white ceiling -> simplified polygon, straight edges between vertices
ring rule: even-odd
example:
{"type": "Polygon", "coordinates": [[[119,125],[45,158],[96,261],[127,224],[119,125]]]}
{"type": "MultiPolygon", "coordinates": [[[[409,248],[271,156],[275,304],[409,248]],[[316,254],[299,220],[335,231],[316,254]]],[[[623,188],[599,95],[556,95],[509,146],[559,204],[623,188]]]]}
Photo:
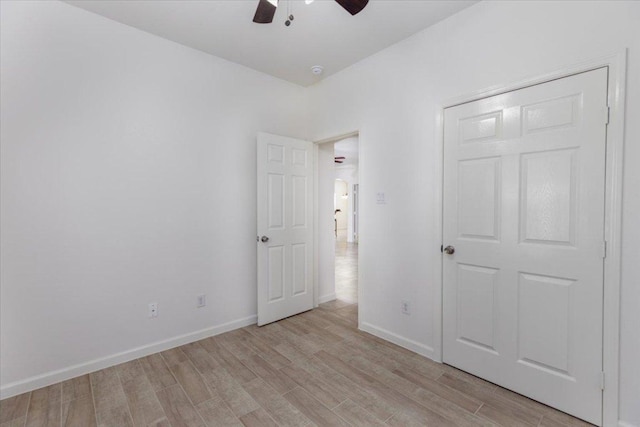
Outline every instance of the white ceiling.
{"type": "Polygon", "coordinates": [[[303,0],[288,0],[295,18],[291,26],[284,26],[287,14],[287,0],[281,0],[272,24],[256,24],[251,21],[259,0],[65,0],[70,4],[159,36],[303,86],[308,86],[357,62],[473,4],[475,0],[372,0],[361,13],[353,17],[333,0],[318,0],[307,6],[303,0]],[[325,71],[321,78],[311,74],[310,67],[321,64],[325,71]]]}

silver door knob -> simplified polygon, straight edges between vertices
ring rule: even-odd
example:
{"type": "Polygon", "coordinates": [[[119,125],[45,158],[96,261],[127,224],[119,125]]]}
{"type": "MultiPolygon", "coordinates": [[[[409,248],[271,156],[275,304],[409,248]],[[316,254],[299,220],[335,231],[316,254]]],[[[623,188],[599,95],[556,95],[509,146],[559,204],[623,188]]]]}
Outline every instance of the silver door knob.
{"type": "Polygon", "coordinates": [[[446,246],[443,251],[447,254],[450,255],[455,253],[455,248],[452,246],[446,246]]]}
{"type": "Polygon", "coordinates": [[[269,241],[269,237],[265,236],[262,236],[261,239],[262,242],[267,242],[269,241]]]}

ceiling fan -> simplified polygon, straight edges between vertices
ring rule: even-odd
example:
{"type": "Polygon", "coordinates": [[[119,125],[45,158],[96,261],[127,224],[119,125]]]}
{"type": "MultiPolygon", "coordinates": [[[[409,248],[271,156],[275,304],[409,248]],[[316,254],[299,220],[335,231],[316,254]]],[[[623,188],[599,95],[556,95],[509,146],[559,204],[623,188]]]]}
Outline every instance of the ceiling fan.
{"type": "MultiPolygon", "coordinates": [[[[272,22],[278,5],[278,0],[260,0],[252,22],[264,24],[272,22]]],[[[334,0],[352,15],[355,15],[361,11],[367,4],[369,0],[334,0]]],[[[307,4],[312,2],[307,0],[307,4]]]]}
{"type": "Polygon", "coordinates": [[[344,156],[336,156],[338,157],[334,157],[334,161],[335,163],[339,163],[340,164],[344,162],[345,158],[344,156]]]}

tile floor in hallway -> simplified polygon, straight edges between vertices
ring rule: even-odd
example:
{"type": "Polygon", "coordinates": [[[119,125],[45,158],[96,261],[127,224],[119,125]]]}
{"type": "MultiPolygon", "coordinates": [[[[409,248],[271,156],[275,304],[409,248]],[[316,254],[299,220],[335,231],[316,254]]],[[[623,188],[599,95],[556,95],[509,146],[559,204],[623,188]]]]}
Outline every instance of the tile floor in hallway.
{"type": "Polygon", "coordinates": [[[49,426],[117,426],[180,426],[423,426],[591,426],[586,423],[446,365],[436,363],[357,329],[357,309],[355,287],[347,279],[357,277],[357,269],[345,259],[357,252],[357,248],[346,245],[343,253],[337,250],[336,266],[350,270],[337,273],[343,283],[344,299],[323,304],[319,308],[259,328],[253,325],[116,366],[4,400],[0,402],[0,427],[49,426]]]}
{"type": "Polygon", "coordinates": [[[358,299],[357,289],[358,279],[358,245],[355,243],[347,242],[346,231],[339,230],[337,236],[335,248],[335,279],[336,295],[337,299],[353,303],[357,303],[358,299]]]}

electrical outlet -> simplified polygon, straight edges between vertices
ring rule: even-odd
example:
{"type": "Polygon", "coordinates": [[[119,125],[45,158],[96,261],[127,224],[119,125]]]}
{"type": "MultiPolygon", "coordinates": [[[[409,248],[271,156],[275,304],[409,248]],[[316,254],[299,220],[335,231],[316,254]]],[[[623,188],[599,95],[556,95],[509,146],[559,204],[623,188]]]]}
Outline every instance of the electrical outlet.
{"type": "Polygon", "coordinates": [[[150,318],[154,318],[158,316],[158,304],[155,302],[151,303],[149,303],[148,308],[148,317],[150,318]]]}
{"type": "Polygon", "coordinates": [[[206,296],[204,293],[203,295],[199,295],[197,298],[197,308],[200,308],[206,306],[206,296]]]}
{"type": "Polygon", "coordinates": [[[406,315],[410,315],[410,305],[408,301],[401,301],[401,309],[402,313],[406,315]]]}

